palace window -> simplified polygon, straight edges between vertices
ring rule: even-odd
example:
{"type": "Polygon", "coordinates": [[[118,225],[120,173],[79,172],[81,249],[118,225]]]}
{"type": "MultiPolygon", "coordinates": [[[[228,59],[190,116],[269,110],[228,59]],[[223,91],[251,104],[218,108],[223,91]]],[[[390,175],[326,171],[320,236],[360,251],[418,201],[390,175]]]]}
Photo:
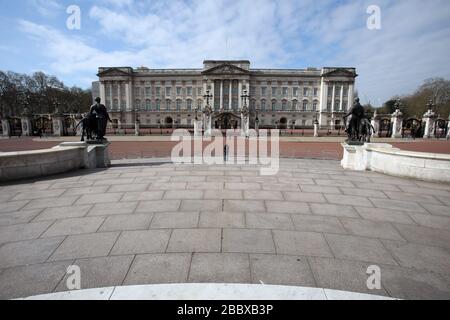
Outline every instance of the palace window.
{"type": "Polygon", "coordinates": [[[303,102],[303,111],[306,111],[308,108],[308,102],[309,101],[305,100],[303,102]]]}
{"type": "Polygon", "coordinates": [[[318,105],[318,101],[316,99],[313,103],[313,111],[317,111],[318,107],[317,109],[318,105]]]}
{"type": "Polygon", "coordinates": [[[297,100],[293,100],[292,103],[291,111],[292,109],[292,111],[296,111],[297,109],[297,100]]]}
{"type": "Polygon", "coordinates": [[[273,100],[272,103],[272,111],[276,111],[277,107],[277,103],[276,100],[273,100]]]}
{"type": "Polygon", "coordinates": [[[134,90],[134,92],[135,96],[139,97],[141,92],[140,88],[139,87],[135,87],[134,90]]]}
{"type": "Polygon", "coordinates": [[[340,100],[335,100],[334,110],[339,110],[340,106],[340,100]]]}
{"type": "Polygon", "coordinates": [[[336,86],[335,89],[335,97],[339,97],[340,96],[341,88],[340,86],[336,86]]]}
{"type": "Polygon", "coordinates": [[[120,90],[121,88],[120,93],[121,91],[121,96],[125,96],[125,85],[121,85],[120,90]]]}
{"type": "Polygon", "coordinates": [[[314,97],[317,97],[318,95],[318,88],[314,88],[314,97]]]}
{"type": "Polygon", "coordinates": [[[192,87],[187,87],[186,90],[187,90],[187,94],[188,96],[192,96],[192,87]]]}
{"type": "Polygon", "coordinates": [[[266,89],[268,88],[264,87],[261,87],[261,95],[264,96],[266,95],[266,89]]]}
{"type": "Polygon", "coordinates": [[[171,108],[171,100],[167,99],[166,102],[166,110],[170,110],[171,108]]]}
{"type": "Polygon", "coordinates": [[[293,96],[296,97],[298,96],[298,89],[299,88],[295,87],[293,89],[293,96]]]}
{"type": "Polygon", "coordinates": [[[171,87],[166,87],[166,96],[170,96],[171,94],[171,87]]]}
{"type": "Polygon", "coordinates": [[[192,110],[192,100],[188,99],[187,102],[187,110],[190,111],[192,110]]]}
{"type": "Polygon", "coordinates": [[[303,96],[308,96],[309,92],[308,88],[303,88],[303,96]]]}
{"type": "Polygon", "coordinates": [[[197,89],[197,95],[202,95],[202,89],[203,88],[199,87],[197,89]]]}
{"type": "Polygon", "coordinates": [[[145,89],[145,93],[146,97],[150,97],[151,95],[151,87],[146,87],[145,89]]]}
{"type": "Polygon", "coordinates": [[[272,87],[272,96],[276,96],[277,94],[277,88],[276,87],[272,87]]]}
{"type": "Polygon", "coordinates": [[[177,96],[181,96],[182,94],[182,88],[180,87],[176,87],[176,92],[177,96]]]}
{"type": "Polygon", "coordinates": [[[265,112],[266,110],[266,100],[261,100],[261,111],[265,112]]]}
{"type": "Polygon", "coordinates": [[[116,109],[117,111],[118,107],[118,99],[114,99],[113,102],[113,109],[116,109]]]}
{"type": "Polygon", "coordinates": [[[121,102],[121,107],[122,109],[126,109],[126,101],[122,99],[121,102]]]}
{"type": "Polygon", "coordinates": [[[135,102],[135,108],[138,110],[140,110],[141,106],[141,101],[138,99],[136,99],[135,102]]]}
{"type": "Polygon", "coordinates": [[[181,106],[182,102],[180,99],[177,99],[176,102],[176,110],[179,111],[181,110],[181,106]]]}
{"type": "Polygon", "coordinates": [[[256,100],[252,99],[250,102],[250,110],[254,111],[256,108],[256,100]]]}
{"type": "Polygon", "coordinates": [[[256,90],[254,86],[251,86],[250,89],[250,95],[254,96],[256,94],[256,90]]]}
{"type": "Polygon", "coordinates": [[[161,103],[160,100],[156,100],[156,111],[160,111],[160,107],[161,103]]]}
{"type": "Polygon", "coordinates": [[[283,87],[282,90],[284,98],[285,97],[289,96],[288,95],[288,88],[287,87],[283,87]]]}
{"type": "Polygon", "coordinates": [[[198,99],[197,102],[197,107],[201,109],[202,108],[202,104],[203,104],[201,99],[198,99]]]}
{"type": "Polygon", "coordinates": [[[160,97],[161,93],[161,88],[159,87],[154,88],[156,89],[156,96],[159,97],[160,97]]]}
{"type": "Polygon", "coordinates": [[[282,102],[282,109],[283,111],[287,111],[287,102],[288,101],[284,100],[282,102]]]}

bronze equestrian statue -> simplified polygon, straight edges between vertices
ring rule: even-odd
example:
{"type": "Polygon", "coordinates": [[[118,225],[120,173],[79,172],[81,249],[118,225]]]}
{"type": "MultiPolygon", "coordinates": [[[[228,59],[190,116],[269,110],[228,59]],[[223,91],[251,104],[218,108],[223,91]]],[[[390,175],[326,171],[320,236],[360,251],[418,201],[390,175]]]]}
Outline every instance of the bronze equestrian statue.
{"type": "Polygon", "coordinates": [[[95,136],[95,140],[99,141],[103,141],[106,133],[107,121],[112,122],[105,106],[101,104],[101,100],[98,96],[95,100],[96,103],[92,105],[88,114],[78,123],[77,128],[82,124],[82,134],[81,141],[84,141],[84,136],[86,135],[88,140],[94,140],[94,134],[95,136]]]}

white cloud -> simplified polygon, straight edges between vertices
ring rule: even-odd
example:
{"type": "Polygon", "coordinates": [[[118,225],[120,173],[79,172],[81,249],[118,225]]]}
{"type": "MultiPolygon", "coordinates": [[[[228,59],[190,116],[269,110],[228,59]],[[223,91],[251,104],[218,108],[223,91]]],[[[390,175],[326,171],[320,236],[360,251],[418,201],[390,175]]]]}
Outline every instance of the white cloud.
{"type": "Polygon", "coordinates": [[[28,1],[33,8],[40,14],[46,17],[54,15],[59,11],[61,10],[62,6],[62,5],[55,0],[28,0],[28,1]]]}
{"type": "Polygon", "coordinates": [[[366,27],[367,14],[366,9],[373,1],[289,1],[253,0],[231,1],[220,0],[164,1],[102,0],[85,13],[84,18],[98,25],[99,30],[89,30],[89,37],[83,38],[28,21],[19,21],[22,30],[37,41],[51,61],[51,69],[57,73],[76,76],[80,78],[94,77],[98,66],[141,65],[158,68],[181,67],[200,67],[203,59],[250,59],[253,67],[355,66],[360,76],[356,81],[362,97],[377,103],[379,98],[385,100],[396,94],[412,92],[423,79],[435,76],[450,77],[450,42],[450,26],[449,22],[450,2],[445,0],[422,1],[418,0],[399,1],[377,0],[382,16],[382,31],[369,31],[366,27]],[[102,46],[92,45],[97,39],[102,46]]]}

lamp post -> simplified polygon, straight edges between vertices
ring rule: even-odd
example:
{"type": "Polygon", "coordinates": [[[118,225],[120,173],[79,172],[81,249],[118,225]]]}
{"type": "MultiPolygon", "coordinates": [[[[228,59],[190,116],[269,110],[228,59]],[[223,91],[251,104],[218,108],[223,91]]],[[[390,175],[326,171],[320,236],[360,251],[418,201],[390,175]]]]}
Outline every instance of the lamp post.
{"type": "Polygon", "coordinates": [[[208,108],[209,104],[209,99],[211,99],[213,97],[211,93],[210,95],[210,90],[207,90],[205,95],[203,96],[206,101],[206,105],[208,108]]]}
{"type": "Polygon", "coordinates": [[[246,107],[247,107],[247,99],[251,98],[249,97],[251,96],[247,94],[247,90],[244,90],[243,93],[243,95],[241,95],[241,98],[243,102],[243,106],[246,107]]]}

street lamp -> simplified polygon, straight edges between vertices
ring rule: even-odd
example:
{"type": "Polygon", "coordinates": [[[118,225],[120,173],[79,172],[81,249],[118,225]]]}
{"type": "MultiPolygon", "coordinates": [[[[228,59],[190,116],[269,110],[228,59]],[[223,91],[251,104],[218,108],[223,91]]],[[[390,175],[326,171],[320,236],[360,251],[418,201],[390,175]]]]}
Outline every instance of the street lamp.
{"type": "Polygon", "coordinates": [[[432,99],[430,99],[427,105],[428,109],[429,110],[433,110],[435,107],[435,105],[432,99]]]}

